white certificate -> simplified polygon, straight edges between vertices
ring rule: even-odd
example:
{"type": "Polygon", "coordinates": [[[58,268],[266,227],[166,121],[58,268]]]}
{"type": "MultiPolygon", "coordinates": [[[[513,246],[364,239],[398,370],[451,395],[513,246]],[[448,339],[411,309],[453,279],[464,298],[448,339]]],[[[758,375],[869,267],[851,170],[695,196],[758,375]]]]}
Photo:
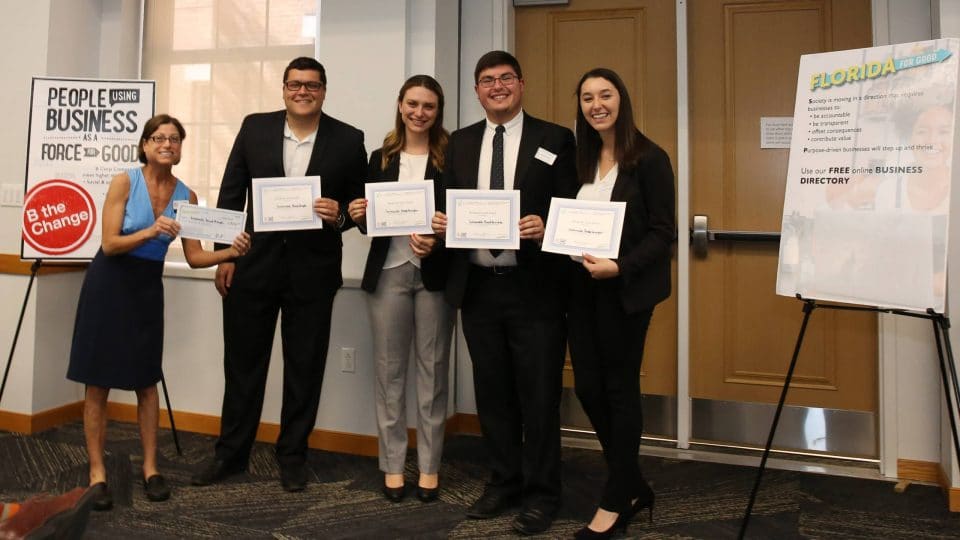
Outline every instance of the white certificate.
{"type": "Polygon", "coordinates": [[[313,211],[314,200],[321,196],[321,180],[319,176],[303,177],[253,178],[252,183],[253,195],[254,231],[272,231],[318,229],[323,227],[321,218],[313,211]]]}
{"type": "Polygon", "coordinates": [[[435,209],[433,180],[411,182],[377,182],[367,183],[365,187],[365,197],[367,201],[367,235],[372,237],[383,236],[401,236],[413,233],[424,234],[433,234],[431,222],[435,209]]]}
{"type": "Polygon", "coordinates": [[[625,202],[591,201],[553,197],[551,200],[542,247],[543,251],[576,256],[581,256],[586,253],[596,257],[614,259],[618,257],[626,206],[625,202]]]}
{"type": "Polygon", "coordinates": [[[208,208],[190,204],[182,204],[177,206],[176,219],[180,226],[180,237],[189,239],[206,240],[229,244],[244,230],[246,212],[215,208],[208,208]]]}
{"type": "Polygon", "coordinates": [[[447,223],[446,246],[455,248],[500,249],[519,249],[520,194],[518,190],[475,190],[451,189],[446,192],[447,223]]]}

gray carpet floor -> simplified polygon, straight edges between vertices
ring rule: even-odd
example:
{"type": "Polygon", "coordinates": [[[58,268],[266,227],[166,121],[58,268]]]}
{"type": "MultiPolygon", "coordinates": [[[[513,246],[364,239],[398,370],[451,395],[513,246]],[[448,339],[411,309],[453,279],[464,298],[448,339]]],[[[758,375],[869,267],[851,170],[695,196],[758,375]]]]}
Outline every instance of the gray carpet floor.
{"type": "MultiPolygon", "coordinates": [[[[171,500],[159,504],[146,501],[140,479],[142,457],[135,425],[111,423],[108,432],[108,478],[117,504],[112,511],[92,514],[86,538],[127,538],[150,539],[219,537],[224,538],[492,538],[515,537],[510,527],[513,514],[489,520],[467,520],[462,512],[482,491],[485,468],[481,440],[471,436],[450,436],[445,447],[439,501],[425,505],[412,496],[397,504],[385,500],[380,493],[381,478],[376,459],[321,451],[310,451],[310,482],[304,493],[285,493],[278,484],[279,473],[270,445],[257,443],[248,472],[219,485],[200,488],[189,486],[190,475],[212,450],[213,437],[180,432],[183,456],[177,455],[170,431],[161,432],[160,467],[174,489],[171,500]]],[[[903,493],[894,493],[893,483],[770,470],[765,475],[747,537],[756,538],[960,538],[960,516],[947,513],[944,493],[937,487],[912,485],[903,493]]],[[[755,472],[753,468],[645,457],[641,463],[657,495],[652,524],[639,517],[629,528],[626,538],[736,538],[755,472]]],[[[21,500],[42,492],[58,493],[87,483],[87,465],[81,424],[73,423],[32,436],[0,432],[0,500],[21,500]]],[[[568,538],[592,516],[605,473],[600,452],[566,447],[563,453],[564,506],[545,538],[568,538]]],[[[408,480],[416,479],[415,457],[408,457],[408,480]]]]}

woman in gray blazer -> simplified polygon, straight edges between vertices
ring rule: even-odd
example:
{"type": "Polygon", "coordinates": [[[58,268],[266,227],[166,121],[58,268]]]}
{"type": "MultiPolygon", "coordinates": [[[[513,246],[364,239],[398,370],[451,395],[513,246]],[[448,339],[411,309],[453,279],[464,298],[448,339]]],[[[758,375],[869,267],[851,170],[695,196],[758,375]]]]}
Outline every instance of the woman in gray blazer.
{"type": "MultiPolygon", "coordinates": [[[[454,310],[444,301],[443,292],[446,282],[446,255],[433,235],[410,234],[396,237],[376,237],[372,241],[361,285],[367,292],[373,338],[376,379],[375,397],[379,439],[379,465],[385,476],[383,491],[386,498],[394,502],[400,502],[405,494],[403,473],[407,446],[405,402],[406,376],[412,341],[415,364],[418,421],[417,442],[419,473],[417,496],[423,503],[435,500],[439,492],[438,477],[447,409],[449,356],[454,310]]],[[[373,152],[368,169],[367,182],[415,182],[432,179],[438,200],[441,192],[440,172],[443,168],[448,133],[443,128],[443,93],[438,81],[426,75],[416,75],[407,80],[399,92],[394,130],[386,136],[383,147],[373,152]]],[[[348,205],[349,216],[365,231],[367,200],[358,198],[348,205]]]]}

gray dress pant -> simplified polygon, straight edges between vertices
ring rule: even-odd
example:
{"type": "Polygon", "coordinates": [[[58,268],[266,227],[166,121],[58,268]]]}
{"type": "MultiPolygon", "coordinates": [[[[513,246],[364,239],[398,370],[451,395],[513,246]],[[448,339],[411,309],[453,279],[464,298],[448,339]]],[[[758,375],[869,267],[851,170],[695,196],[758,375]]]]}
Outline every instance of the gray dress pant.
{"type": "Polygon", "coordinates": [[[379,467],[385,473],[398,474],[403,472],[408,442],[406,419],[406,376],[411,356],[415,361],[417,404],[417,446],[419,472],[427,474],[438,473],[442,451],[447,408],[449,357],[454,311],[444,299],[442,291],[429,291],[424,288],[419,268],[408,262],[398,267],[382,270],[375,293],[368,294],[376,377],[375,389],[376,409],[379,438],[379,467]]]}

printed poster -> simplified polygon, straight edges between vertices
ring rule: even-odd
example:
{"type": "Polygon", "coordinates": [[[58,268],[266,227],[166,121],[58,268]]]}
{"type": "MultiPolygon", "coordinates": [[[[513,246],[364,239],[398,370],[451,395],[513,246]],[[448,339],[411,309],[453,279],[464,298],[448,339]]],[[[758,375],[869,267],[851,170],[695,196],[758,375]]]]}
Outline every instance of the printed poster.
{"type": "Polygon", "coordinates": [[[101,242],[100,213],[111,178],[119,172],[138,166],[138,142],[145,123],[154,115],[154,81],[73,79],[34,77],[32,88],[22,228],[21,259],[90,259],[96,254],[101,242]]]}
{"type": "Polygon", "coordinates": [[[953,38],[811,55],[801,57],[784,207],[777,282],[777,294],[858,304],[923,311],[931,308],[942,314],[945,303],[948,218],[955,138],[959,40],[953,38]]]}

